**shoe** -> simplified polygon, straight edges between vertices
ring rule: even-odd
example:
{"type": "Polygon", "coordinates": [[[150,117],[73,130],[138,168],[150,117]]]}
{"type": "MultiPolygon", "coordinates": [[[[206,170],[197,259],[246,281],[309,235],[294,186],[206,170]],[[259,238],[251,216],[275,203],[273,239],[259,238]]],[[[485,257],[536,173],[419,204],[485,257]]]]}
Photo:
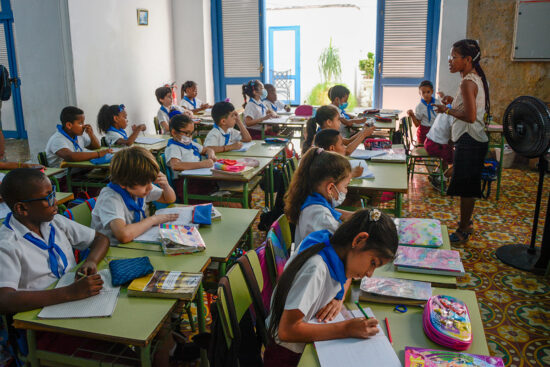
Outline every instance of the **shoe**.
{"type": "Polygon", "coordinates": [[[471,233],[466,231],[463,231],[459,229],[456,230],[456,231],[449,236],[451,244],[452,245],[456,245],[463,244],[468,242],[471,235],[471,233]]]}
{"type": "MultiPolygon", "coordinates": [[[[436,176],[429,176],[428,179],[432,186],[438,191],[442,190],[441,189],[441,180],[436,176]]],[[[444,192],[445,190],[445,183],[444,185],[444,192]]]]}
{"type": "MultiPolygon", "coordinates": [[[[473,224],[473,220],[470,220],[470,221],[468,225],[468,229],[464,232],[467,232],[471,234],[474,232],[473,224]]],[[[457,227],[460,227],[460,222],[458,222],[457,225],[457,227]]]]}

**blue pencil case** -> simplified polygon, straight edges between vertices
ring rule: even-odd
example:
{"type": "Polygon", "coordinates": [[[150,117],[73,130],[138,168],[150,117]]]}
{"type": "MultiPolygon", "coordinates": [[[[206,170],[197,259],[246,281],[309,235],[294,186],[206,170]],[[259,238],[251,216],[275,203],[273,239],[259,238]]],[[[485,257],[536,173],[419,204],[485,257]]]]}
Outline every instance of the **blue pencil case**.
{"type": "Polygon", "coordinates": [[[111,273],[112,281],[112,285],[115,286],[126,284],[137,278],[139,278],[152,273],[154,269],[148,257],[137,257],[139,258],[121,259],[113,260],[109,262],[109,266],[111,273]]]}
{"type": "Polygon", "coordinates": [[[113,155],[112,153],[108,153],[104,156],[99,158],[91,159],[90,162],[95,165],[105,164],[110,163],[113,157],[113,155]]]}
{"type": "Polygon", "coordinates": [[[212,204],[210,203],[211,204],[198,205],[194,206],[192,219],[193,223],[200,224],[205,224],[210,225],[212,220],[212,204]]]}
{"type": "Polygon", "coordinates": [[[277,138],[267,137],[269,138],[265,138],[265,143],[270,144],[284,144],[288,143],[289,139],[283,138],[277,138]]]}

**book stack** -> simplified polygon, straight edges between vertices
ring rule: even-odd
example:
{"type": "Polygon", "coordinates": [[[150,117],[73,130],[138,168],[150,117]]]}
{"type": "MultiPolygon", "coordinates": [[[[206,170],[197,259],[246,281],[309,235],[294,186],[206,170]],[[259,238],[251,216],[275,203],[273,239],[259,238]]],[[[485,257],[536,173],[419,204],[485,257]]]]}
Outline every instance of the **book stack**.
{"type": "Polygon", "coordinates": [[[147,297],[172,298],[186,300],[192,300],[194,297],[202,280],[203,275],[200,273],[189,273],[169,271],[153,271],[155,272],[144,277],[135,279],[128,287],[128,296],[147,297]]]}
{"type": "Polygon", "coordinates": [[[397,252],[394,262],[395,267],[398,271],[419,273],[455,276],[465,276],[465,271],[458,251],[405,246],[399,246],[397,252]]]}

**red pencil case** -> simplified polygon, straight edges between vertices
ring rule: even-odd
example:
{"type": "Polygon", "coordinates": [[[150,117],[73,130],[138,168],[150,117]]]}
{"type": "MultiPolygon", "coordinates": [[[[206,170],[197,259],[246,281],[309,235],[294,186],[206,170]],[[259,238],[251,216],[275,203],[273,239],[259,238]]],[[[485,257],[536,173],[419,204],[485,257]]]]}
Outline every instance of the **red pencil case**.
{"type": "Polygon", "coordinates": [[[464,302],[454,297],[443,295],[437,295],[429,298],[423,313],[423,329],[428,338],[440,345],[457,350],[467,350],[472,343],[472,333],[470,315],[467,307],[464,302]]]}
{"type": "Polygon", "coordinates": [[[372,150],[389,149],[393,146],[390,140],[381,138],[366,138],[364,142],[365,149],[372,150]]]}
{"type": "Polygon", "coordinates": [[[382,117],[378,115],[375,116],[375,117],[377,121],[382,122],[392,122],[392,118],[384,117],[382,117]]]}

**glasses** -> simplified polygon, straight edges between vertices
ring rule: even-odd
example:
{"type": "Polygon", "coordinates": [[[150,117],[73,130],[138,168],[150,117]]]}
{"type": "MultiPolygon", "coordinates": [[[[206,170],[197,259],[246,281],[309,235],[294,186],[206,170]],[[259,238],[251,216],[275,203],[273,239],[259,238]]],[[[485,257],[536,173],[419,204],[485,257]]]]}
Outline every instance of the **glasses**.
{"type": "Polygon", "coordinates": [[[52,191],[51,193],[44,197],[32,199],[21,200],[20,202],[26,203],[27,202],[41,201],[43,200],[47,201],[47,202],[49,206],[50,207],[54,206],[56,202],[56,186],[52,184],[52,191]]]}
{"type": "Polygon", "coordinates": [[[118,113],[119,113],[125,110],[125,106],[124,104],[120,104],[118,107],[118,113]]]}
{"type": "Polygon", "coordinates": [[[448,61],[452,61],[458,58],[464,58],[464,56],[456,56],[448,55],[448,61]]]}
{"type": "Polygon", "coordinates": [[[194,131],[190,131],[176,130],[177,133],[180,134],[190,137],[192,137],[194,133],[194,131]]]}

